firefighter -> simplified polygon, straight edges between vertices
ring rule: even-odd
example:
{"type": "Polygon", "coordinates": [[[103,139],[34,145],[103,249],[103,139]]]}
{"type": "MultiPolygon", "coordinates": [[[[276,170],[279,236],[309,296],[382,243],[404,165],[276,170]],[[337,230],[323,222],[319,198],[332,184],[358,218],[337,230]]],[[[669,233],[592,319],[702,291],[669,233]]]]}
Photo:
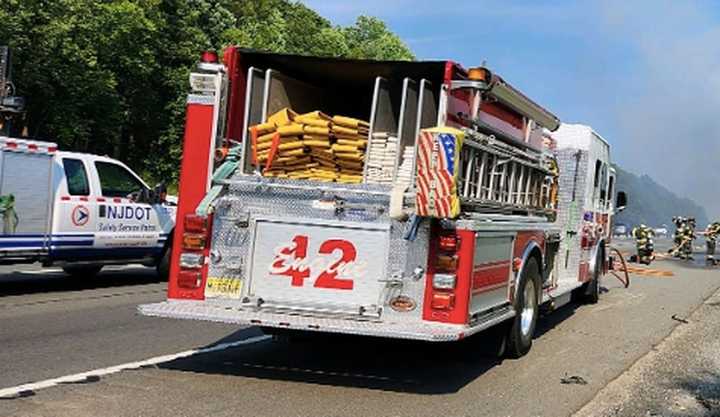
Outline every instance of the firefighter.
{"type": "Polygon", "coordinates": [[[672,221],[675,226],[675,230],[673,234],[673,246],[667,251],[674,257],[680,257],[680,249],[682,245],[687,220],[683,217],[679,216],[673,216],[672,221]]]}
{"type": "Polygon", "coordinates": [[[692,255],[693,247],[693,242],[695,238],[695,228],[696,224],[694,218],[691,217],[686,220],[685,225],[682,230],[681,238],[681,242],[679,252],[680,259],[687,260],[692,260],[694,259],[692,255]]]}
{"type": "Polygon", "coordinates": [[[633,238],[635,239],[637,251],[637,262],[649,265],[654,259],[654,243],[652,238],[654,237],[654,230],[644,224],[642,224],[634,228],[631,233],[633,238]]]}
{"type": "Polygon", "coordinates": [[[716,221],[708,225],[705,232],[706,242],[706,260],[707,264],[712,265],[716,265],[717,263],[714,257],[716,246],[716,240],[718,235],[720,235],[720,221],[716,221]]]}

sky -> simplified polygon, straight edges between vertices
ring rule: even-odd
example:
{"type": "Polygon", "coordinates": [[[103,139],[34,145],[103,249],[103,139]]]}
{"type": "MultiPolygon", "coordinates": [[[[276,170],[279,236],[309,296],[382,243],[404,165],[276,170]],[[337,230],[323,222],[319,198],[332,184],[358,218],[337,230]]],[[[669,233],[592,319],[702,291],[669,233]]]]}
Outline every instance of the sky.
{"type": "Polygon", "coordinates": [[[408,44],[418,59],[450,59],[469,67],[486,62],[489,67],[565,122],[589,124],[612,144],[612,158],[624,168],[637,174],[647,174],[680,196],[691,198],[706,208],[710,217],[720,217],[720,1],[622,0],[573,1],[511,0],[438,1],[416,0],[368,0],[347,2],[334,0],[304,0],[306,4],[337,25],[351,25],[359,14],[379,17],[408,44]]]}

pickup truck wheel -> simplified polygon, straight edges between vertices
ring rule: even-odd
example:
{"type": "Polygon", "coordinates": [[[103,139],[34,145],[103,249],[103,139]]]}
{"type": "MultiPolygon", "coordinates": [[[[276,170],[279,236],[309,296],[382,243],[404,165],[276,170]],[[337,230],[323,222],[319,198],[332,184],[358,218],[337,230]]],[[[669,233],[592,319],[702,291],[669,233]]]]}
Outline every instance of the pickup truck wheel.
{"type": "Polygon", "coordinates": [[[539,314],[538,291],[540,279],[539,270],[536,259],[531,257],[526,263],[519,281],[515,299],[515,308],[516,314],[508,330],[506,339],[505,354],[512,358],[519,358],[528,353],[531,347],[539,314]]]}
{"type": "Polygon", "coordinates": [[[72,266],[65,266],[62,268],[65,273],[69,275],[73,278],[92,278],[96,276],[100,272],[103,267],[102,265],[74,265],[72,266]]]}
{"type": "Polygon", "coordinates": [[[170,261],[172,249],[169,245],[165,250],[162,257],[158,263],[156,267],[157,273],[161,280],[166,281],[169,279],[170,261]]]}

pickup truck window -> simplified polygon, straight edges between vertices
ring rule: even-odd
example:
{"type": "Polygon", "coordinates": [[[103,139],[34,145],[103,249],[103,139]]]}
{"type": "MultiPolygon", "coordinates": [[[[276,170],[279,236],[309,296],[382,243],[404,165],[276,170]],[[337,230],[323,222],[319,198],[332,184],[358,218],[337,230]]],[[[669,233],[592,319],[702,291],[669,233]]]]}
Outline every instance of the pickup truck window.
{"type": "Polygon", "coordinates": [[[111,163],[96,161],[95,164],[99,177],[103,196],[108,197],[127,197],[132,193],[137,192],[145,188],[141,182],[125,168],[119,165],[111,163]]]}
{"type": "Polygon", "coordinates": [[[86,196],[90,194],[86,171],[83,162],[78,159],[63,158],[63,166],[67,183],[68,193],[74,196],[86,196]]]}

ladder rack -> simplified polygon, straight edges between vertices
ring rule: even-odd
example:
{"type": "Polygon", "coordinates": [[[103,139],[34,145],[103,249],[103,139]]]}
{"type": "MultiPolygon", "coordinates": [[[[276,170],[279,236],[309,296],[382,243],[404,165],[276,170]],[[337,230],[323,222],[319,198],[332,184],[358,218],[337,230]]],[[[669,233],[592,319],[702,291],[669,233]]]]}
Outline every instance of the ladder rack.
{"type": "Polygon", "coordinates": [[[464,129],[466,135],[463,144],[460,163],[460,178],[458,190],[463,206],[468,211],[486,211],[512,213],[550,214],[553,208],[549,199],[553,174],[548,168],[547,154],[516,148],[485,134],[469,129],[464,129]]]}

